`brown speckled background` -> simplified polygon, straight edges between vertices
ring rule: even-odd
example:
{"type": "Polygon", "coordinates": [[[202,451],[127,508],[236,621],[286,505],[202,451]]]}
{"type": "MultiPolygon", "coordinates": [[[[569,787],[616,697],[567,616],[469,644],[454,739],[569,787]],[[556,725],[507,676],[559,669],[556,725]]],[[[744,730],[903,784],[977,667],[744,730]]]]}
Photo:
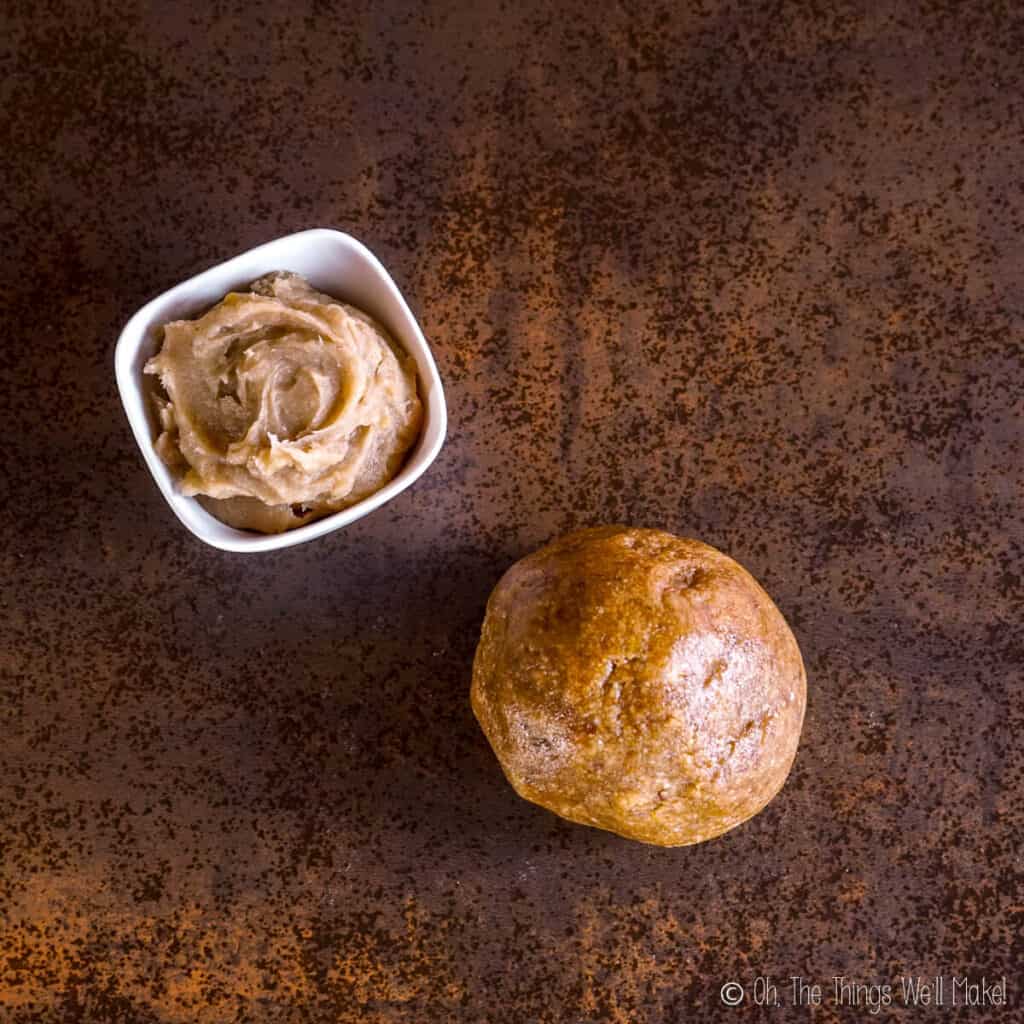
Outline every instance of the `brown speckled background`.
{"type": "Polygon", "coordinates": [[[0,1022],[475,1022],[486,1024],[1024,1019],[1022,592],[1024,157],[1024,21],[1018,3],[539,4],[5,3],[0,18],[0,189],[3,427],[0,678],[0,1022]],[[623,520],[697,536],[733,554],[761,579],[794,626],[808,665],[811,698],[800,755],[784,793],[757,819],[709,845],[667,852],[562,822],[514,797],[472,718],[467,699],[471,659],[487,593],[513,559],[572,526],[623,520]],[[112,347],[125,320],[147,297],[258,242],[309,226],[338,226],[367,242],[393,271],[433,344],[450,403],[450,439],[428,476],[390,505],[343,532],[280,554],[242,557],[205,548],[178,525],[141,464],[114,391],[112,347]],[[831,977],[886,984],[904,973],[1006,977],[1012,1008],[867,1011],[829,1004],[831,977]],[[768,975],[780,986],[794,973],[826,987],[822,1008],[722,1007],[721,984],[768,975]]]}

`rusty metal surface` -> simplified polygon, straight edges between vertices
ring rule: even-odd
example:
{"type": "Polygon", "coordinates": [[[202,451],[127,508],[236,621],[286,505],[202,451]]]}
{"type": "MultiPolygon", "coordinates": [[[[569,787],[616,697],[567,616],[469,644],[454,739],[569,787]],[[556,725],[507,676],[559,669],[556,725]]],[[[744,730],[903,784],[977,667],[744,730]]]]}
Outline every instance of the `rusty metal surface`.
{"type": "MultiPolygon", "coordinates": [[[[601,5],[60,4],[6,5],[2,17],[3,505],[0,727],[0,1020],[13,1021],[621,1022],[878,1019],[829,999],[833,975],[875,985],[909,974],[1006,978],[1011,1009],[945,1006],[943,1020],[1020,1020],[1022,943],[1022,426],[1022,20],[1014,4],[727,4],[601,5]],[[722,839],[683,851],[656,850],[563,822],[513,796],[468,709],[470,663],[487,593],[511,561],[567,528],[612,520],[702,537],[737,558],[762,581],[793,625],[808,663],[810,710],[792,779],[766,812],[722,839]],[[433,344],[450,401],[450,439],[434,467],[411,491],[349,529],[295,550],[245,558],[205,549],[172,519],[133,448],[114,390],[111,347],[126,317],[152,294],[255,243],[311,225],[339,226],[367,242],[393,271],[433,344]],[[771,976],[786,1003],[792,974],[824,986],[821,1008],[752,1006],[754,977],[771,976]],[[740,1008],[722,1006],[720,986],[735,979],[748,989],[740,1008]]],[[[933,1017],[896,1004],[895,1019],[933,1017]]]]}

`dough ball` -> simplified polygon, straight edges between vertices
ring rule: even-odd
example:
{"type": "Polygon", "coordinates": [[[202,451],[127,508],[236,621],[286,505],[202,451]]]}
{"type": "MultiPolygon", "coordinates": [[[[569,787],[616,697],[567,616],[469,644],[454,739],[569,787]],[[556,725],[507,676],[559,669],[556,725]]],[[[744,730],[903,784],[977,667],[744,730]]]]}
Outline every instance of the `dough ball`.
{"type": "Polygon", "coordinates": [[[474,712],[512,785],[521,796],[571,820],[662,846],[688,845],[716,837],[758,813],[783,786],[797,749],[806,704],[806,678],[798,646],[782,615],[759,584],[737,563],[708,545],[655,530],[610,526],[577,531],[555,541],[512,566],[491,594],[474,663],[471,699],[474,712]]]}

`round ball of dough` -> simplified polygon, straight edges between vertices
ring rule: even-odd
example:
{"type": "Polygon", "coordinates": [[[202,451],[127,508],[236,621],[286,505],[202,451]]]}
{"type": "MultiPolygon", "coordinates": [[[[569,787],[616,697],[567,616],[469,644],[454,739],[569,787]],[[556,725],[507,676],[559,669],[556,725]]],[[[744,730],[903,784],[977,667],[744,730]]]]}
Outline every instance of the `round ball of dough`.
{"type": "Polygon", "coordinates": [[[782,787],[796,754],[806,703],[806,678],[798,646],[782,615],[759,584],[738,563],[705,544],[655,530],[611,526],[574,531],[520,561],[505,574],[490,597],[474,664],[471,698],[474,712],[512,785],[520,795],[568,819],[662,846],[688,845],[716,837],[758,813],[782,787]]]}

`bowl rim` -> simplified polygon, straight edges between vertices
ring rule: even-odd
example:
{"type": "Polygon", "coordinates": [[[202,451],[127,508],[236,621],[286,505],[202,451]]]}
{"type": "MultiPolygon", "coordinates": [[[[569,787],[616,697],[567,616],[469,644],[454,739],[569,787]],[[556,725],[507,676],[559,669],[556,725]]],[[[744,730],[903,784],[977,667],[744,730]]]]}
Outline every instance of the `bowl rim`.
{"type": "MultiPolygon", "coordinates": [[[[133,313],[122,328],[114,348],[115,376],[121,403],[144,462],[157,488],[179,521],[194,537],[215,548],[240,554],[276,550],[310,541],[346,526],[374,511],[412,485],[436,459],[447,433],[447,412],[443,388],[429,342],[390,273],[372,251],[356,238],[335,228],[310,228],[277,237],[210,266],[154,296],[133,313]],[[350,507],[280,534],[251,533],[226,526],[202,508],[195,497],[181,494],[170,471],[157,454],[140,371],[134,364],[161,307],[176,299],[186,298],[213,278],[220,278],[258,256],[268,256],[283,243],[293,244],[301,240],[313,245],[342,245],[363,260],[382,285],[404,324],[398,341],[415,361],[424,413],[419,438],[401,470],[381,488],[350,507]],[[202,512],[199,516],[187,514],[186,508],[202,512]],[[204,516],[212,522],[205,530],[204,516]]],[[[237,274],[241,281],[249,275],[237,274]]]]}

